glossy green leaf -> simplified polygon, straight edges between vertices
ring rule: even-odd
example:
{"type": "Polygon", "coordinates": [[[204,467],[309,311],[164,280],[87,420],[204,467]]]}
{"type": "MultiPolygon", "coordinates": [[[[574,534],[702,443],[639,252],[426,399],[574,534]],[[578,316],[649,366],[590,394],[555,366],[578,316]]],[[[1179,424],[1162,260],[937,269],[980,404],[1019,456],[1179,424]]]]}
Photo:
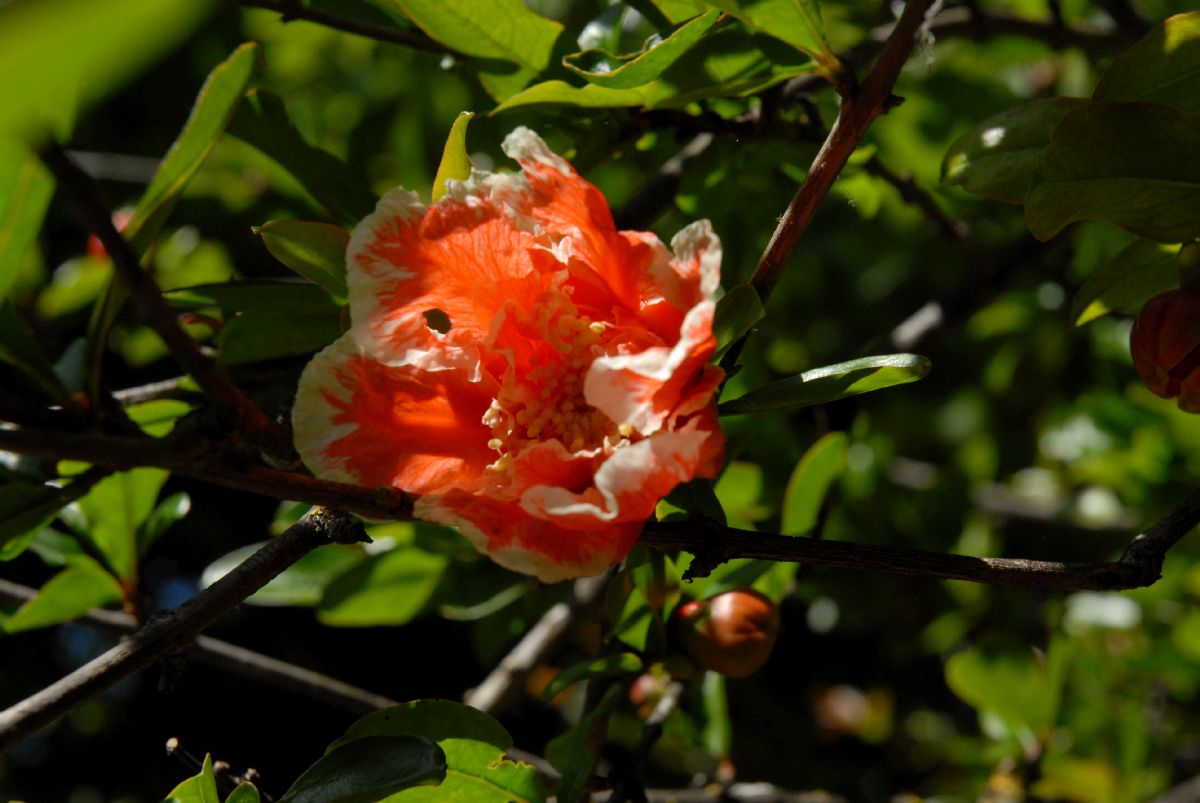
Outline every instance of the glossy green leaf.
{"type": "Polygon", "coordinates": [[[243,783],[234,789],[226,799],[225,803],[260,803],[260,796],[256,787],[250,783],[243,783]]]}
{"type": "Polygon", "coordinates": [[[821,506],[829,487],[845,470],[848,439],[844,432],[831,432],[819,439],[803,456],[792,473],[785,491],[781,516],[781,533],[787,535],[801,535],[810,531],[816,524],[821,506]]]}
{"type": "Polygon", "coordinates": [[[718,408],[721,415],[732,415],[791,409],[819,404],[915,381],[927,375],[932,365],[927,358],[913,354],[893,354],[862,358],[809,370],[799,375],[771,383],[731,401],[721,403],[718,408]]]}
{"type": "Polygon", "coordinates": [[[178,492],[167,497],[157,504],[138,531],[138,556],[144,556],[150,548],[169,528],[188,514],[191,509],[191,500],[188,494],[184,492],[178,492]]]}
{"type": "Polygon", "coordinates": [[[15,280],[27,250],[35,240],[53,192],[54,184],[53,179],[38,157],[22,144],[14,141],[0,140],[0,300],[7,296],[15,280]]]}
{"type": "Polygon", "coordinates": [[[1164,245],[1147,240],[1138,240],[1123,249],[1090,276],[1077,293],[1072,306],[1071,316],[1077,327],[1117,310],[1134,307],[1160,293],[1179,285],[1178,246],[1164,245]]]}
{"type": "Polygon", "coordinates": [[[76,555],[69,558],[67,567],[46,582],[35,598],[25,603],[3,622],[3,631],[15,633],[58,624],[75,619],[93,609],[121,599],[121,586],[108,572],[95,561],[84,555],[76,555]]]}
{"type": "Polygon", "coordinates": [[[816,58],[823,59],[830,57],[831,49],[826,37],[819,6],[816,0],[704,0],[707,4],[726,12],[744,22],[749,28],[777,38],[816,58]]]}
{"type": "Polygon", "coordinates": [[[1081,98],[1057,97],[1031,101],[988,118],[960,136],[949,147],[942,164],[942,184],[947,185],[960,185],[969,192],[989,198],[1010,203],[1022,203],[1055,127],[1067,112],[1086,105],[1090,102],[1081,98]]]}
{"type": "Polygon", "coordinates": [[[184,187],[210,152],[232,117],[260,60],[260,49],[256,43],[247,43],[236,48],[232,54],[212,71],[201,88],[189,117],[179,135],[163,159],[123,231],[137,255],[143,254],[156,237],[184,187]]]}
{"type": "Polygon", "coordinates": [[[469,123],[475,113],[463,111],[458,115],[448,135],[444,146],[441,160],[433,183],[432,200],[437,203],[446,193],[446,180],[451,179],[464,181],[470,176],[471,164],[466,145],[466,136],[469,123]]]}
{"type": "Polygon", "coordinates": [[[560,80],[551,80],[536,84],[510,97],[496,107],[495,112],[538,106],[555,105],[589,108],[635,107],[644,105],[648,98],[643,88],[635,89],[612,89],[590,84],[583,87],[577,87],[560,80]]]}
{"type": "Polygon", "coordinates": [[[210,0],[37,0],[33,2],[11,2],[0,5],[0,86],[4,86],[4,102],[0,104],[0,139],[16,138],[36,147],[49,135],[65,141],[77,112],[102,99],[172,49],[202,22],[216,4],[210,0]]]}
{"type": "Polygon", "coordinates": [[[445,779],[439,787],[410,789],[392,796],[386,800],[407,803],[441,803],[445,801],[469,801],[473,803],[537,803],[546,799],[540,773],[528,765],[503,759],[503,752],[513,745],[511,737],[501,725],[486,714],[459,703],[443,700],[424,700],[408,703],[368,715],[352,725],[341,739],[333,744],[331,749],[363,738],[412,734],[434,741],[445,752],[447,769],[445,779]]]}
{"type": "Polygon", "coordinates": [[[138,530],[153,511],[158,494],[168,477],[168,472],[154,468],[138,468],[130,471],[116,473],[100,481],[74,505],[80,517],[73,527],[81,537],[87,538],[104,555],[113,571],[122,579],[132,577],[138,553],[138,530]]]}
{"type": "Polygon", "coordinates": [[[274,161],[297,181],[311,197],[340,223],[354,225],[374,209],[377,198],[351,168],[332,154],[308,144],[296,129],[281,99],[272,93],[262,90],[253,90],[248,93],[227,127],[228,133],[252,146],[274,161]]]}
{"type": "Polygon", "coordinates": [[[404,547],[373,556],[345,572],[329,585],[318,607],[318,617],[323,623],[334,626],[357,627],[404,624],[423,611],[435,592],[448,561],[444,556],[429,553],[415,547],[404,547]]]}
{"type": "Polygon", "coordinates": [[[163,295],[173,307],[191,310],[217,308],[227,313],[244,312],[286,314],[301,316],[321,316],[337,314],[341,307],[328,291],[318,286],[300,282],[268,281],[240,281],[220,284],[201,285],[169,291],[163,295]]]}
{"type": "Polygon", "coordinates": [[[1101,77],[1092,97],[1099,101],[1147,101],[1169,104],[1194,112],[1200,112],[1200,36],[1200,10],[1170,17],[1112,61],[1101,77]]]}
{"type": "Polygon", "coordinates": [[[1156,103],[1094,103],[1066,114],[1055,129],[1038,174],[1025,199],[1025,221],[1038,239],[1048,240],[1070,223],[1087,219],[1116,224],[1140,236],[1163,243],[1177,243],[1200,237],[1200,158],[1200,116],[1156,103]]]}
{"type": "Polygon", "coordinates": [[[55,372],[52,365],[10,299],[0,299],[0,360],[16,367],[31,379],[52,400],[64,402],[68,399],[69,393],[55,372]]]}
{"type": "Polygon", "coordinates": [[[276,220],[267,222],[254,230],[262,239],[266,248],[275,258],[298,274],[317,284],[334,296],[343,299],[348,296],[346,281],[346,251],[351,236],[345,229],[328,223],[288,220],[276,220]]]}
{"type": "MultiPolygon", "coordinates": [[[[361,550],[355,546],[332,544],[319,547],[298,560],[244,601],[250,604],[269,606],[304,606],[313,607],[319,604],[329,584],[352,567],[366,559],[361,550]]],[[[201,574],[200,584],[202,588],[210,586],[248,558],[265,544],[260,542],[241,547],[222,556],[208,565],[201,574]]]]}
{"type": "Polygon", "coordinates": [[[640,657],[632,653],[621,653],[590,661],[576,664],[558,673],[542,692],[541,699],[547,701],[573,684],[583,680],[605,677],[617,677],[634,673],[640,671],[645,665],[640,657]]]}
{"type": "Polygon", "coordinates": [[[750,331],[765,315],[761,300],[756,290],[748,284],[741,284],[732,288],[718,301],[713,322],[713,331],[717,341],[717,355],[721,354],[732,345],[747,335],[750,331]]]}
{"type": "Polygon", "coordinates": [[[285,357],[316,352],[335,341],[342,333],[341,314],[313,315],[298,315],[287,313],[267,313],[247,312],[230,319],[225,323],[218,340],[218,361],[223,366],[262,362],[285,357]]]}
{"type": "Polygon", "coordinates": [[[374,803],[402,790],[416,786],[441,784],[447,773],[446,757],[441,748],[428,739],[410,735],[364,737],[345,743],[330,751],[306,770],[280,798],[279,803],[374,803]]]}
{"type": "Polygon", "coordinates": [[[535,77],[550,67],[556,43],[563,32],[562,24],[533,13],[521,0],[372,0],[382,7],[399,11],[432,38],[457,52],[473,58],[483,87],[497,100],[502,100],[522,89],[535,77]]]}
{"type": "Polygon", "coordinates": [[[167,795],[166,803],[220,803],[215,777],[213,770],[211,755],[206,755],[200,773],[186,780],[167,795]]]}
{"type": "Polygon", "coordinates": [[[12,482],[0,486],[0,561],[9,560],[23,552],[40,528],[52,520],[61,508],[83,495],[83,485],[73,488],[70,484],[62,488],[26,482],[12,482]]]}
{"type": "Polygon", "coordinates": [[[639,87],[656,79],[702,38],[718,19],[719,11],[711,10],[681,25],[666,38],[654,38],[642,51],[616,56],[601,50],[588,50],[566,56],[563,60],[563,65],[592,84],[615,89],[627,89],[639,87]]]}

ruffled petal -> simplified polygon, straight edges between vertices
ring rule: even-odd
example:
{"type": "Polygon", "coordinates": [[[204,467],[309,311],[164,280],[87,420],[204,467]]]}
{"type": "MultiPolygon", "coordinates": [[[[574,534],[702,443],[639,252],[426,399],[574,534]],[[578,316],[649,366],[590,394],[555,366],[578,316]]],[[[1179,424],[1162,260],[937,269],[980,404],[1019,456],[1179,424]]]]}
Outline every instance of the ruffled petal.
{"type": "Polygon", "coordinates": [[[423,372],[410,366],[388,366],[362,354],[352,337],[347,334],[317,355],[303,371],[292,413],[295,444],[305,464],[319,477],[373,487],[394,487],[414,493],[423,493],[449,486],[476,483],[497,455],[486,446],[491,433],[480,421],[495,391],[485,383],[471,382],[463,371],[423,372]]]}

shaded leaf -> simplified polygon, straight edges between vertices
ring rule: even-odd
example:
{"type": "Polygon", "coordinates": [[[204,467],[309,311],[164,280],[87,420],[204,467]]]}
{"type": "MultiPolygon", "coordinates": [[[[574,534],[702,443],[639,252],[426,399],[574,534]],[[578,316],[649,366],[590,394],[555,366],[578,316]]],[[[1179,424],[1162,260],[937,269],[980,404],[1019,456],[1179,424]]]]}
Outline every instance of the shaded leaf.
{"type": "Polygon", "coordinates": [[[371,736],[391,736],[403,734],[414,734],[438,742],[453,738],[465,738],[488,744],[502,751],[512,746],[512,739],[505,728],[493,718],[479,710],[463,704],[446,700],[417,700],[365,715],[350,726],[340,740],[330,745],[331,749],[350,740],[371,736]]]}
{"type": "Polygon", "coordinates": [[[227,127],[228,133],[252,146],[270,158],[293,177],[316,202],[330,212],[340,223],[354,225],[373,210],[377,199],[350,167],[332,154],[308,144],[298,132],[279,97],[265,90],[250,90],[227,127]]]}
{"type": "Polygon", "coordinates": [[[721,415],[730,415],[790,409],[824,403],[847,397],[919,380],[929,373],[931,365],[927,358],[913,354],[893,354],[862,358],[809,370],[799,375],[774,382],[731,401],[720,403],[718,410],[721,415]]]}
{"type": "Polygon", "coordinates": [[[217,308],[227,313],[251,312],[285,314],[300,316],[326,316],[339,314],[341,307],[323,288],[308,283],[275,281],[239,281],[219,284],[199,285],[166,292],[164,296],[173,307],[192,310],[217,308]]]}
{"type": "Polygon", "coordinates": [[[944,185],[960,185],[969,192],[985,197],[1010,203],[1022,203],[1055,127],[1067,112],[1086,105],[1090,102],[1081,98],[1057,97],[1031,101],[988,118],[958,137],[948,149],[941,168],[941,180],[944,185]]]}
{"type": "Polygon", "coordinates": [[[464,181],[470,176],[471,164],[466,145],[467,126],[475,113],[463,111],[458,115],[448,135],[444,146],[441,160],[433,184],[432,199],[435,203],[445,196],[447,179],[464,181]]]}
{"type": "Polygon", "coordinates": [[[167,531],[170,527],[189,513],[191,508],[191,500],[188,494],[184,492],[177,492],[159,502],[138,531],[138,556],[144,556],[159,537],[167,531]]]}
{"type": "Polygon", "coordinates": [[[614,638],[636,651],[645,653],[655,624],[659,624],[661,630],[661,622],[643,591],[636,587],[625,589],[621,582],[614,582],[609,586],[607,602],[611,607],[615,607],[616,615],[612,617],[614,622],[609,637],[614,638]]]}
{"type": "Polygon", "coordinates": [[[719,11],[711,10],[681,25],[666,38],[654,38],[642,51],[616,56],[601,50],[587,50],[564,57],[563,65],[592,84],[615,89],[627,89],[639,87],[656,79],[699,41],[718,19],[719,11]]]}
{"type": "Polygon", "coordinates": [[[262,239],[267,250],[284,265],[323,288],[335,297],[343,299],[348,296],[346,281],[346,251],[351,235],[339,226],[318,222],[287,220],[274,220],[253,229],[262,239]]]}
{"type": "Polygon", "coordinates": [[[608,689],[598,703],[577,723],[565,732],[550,740],[546,747],[546,757],[562,775],[555,789],[557,801],[573,801],[580,800],[590,778],[596,757],[590,747],[590,735],[594,723],[601,717],[607,717],[622,688],[615,685],[608,689]]]}
{"type": "Polygon", "coordinates": [[[739,340],[746,336],[750,331],[765,315],[761,300],[756,290],[748,284],[741,284],[732,288],[718,301],[713,323],[713,331],[717,341],[717,356],[722,353],[739,340]]]}
{"type": "Polygon", "coordinates": [[[55,372],[51,364],[10,299],[2,299],[0,303],[0,360],[9,363],[27,375],[49,398],[64,403],[69,397],[69,393],[55,372]]]}
{"type": "Polygon", "coordinates": [[[280,803],[373,803],[408,787],[440,784],[447,773],[446,758],[441,748],[428,739],[409,735],[393,736],[370,736],[347,742],[330,751],[306,770],[280,798],[280,803]]]}
{"type": "Polygon", "coordinates": [[[265,313],[250,312],[241,314],[226,322],[218,341],[218,361],[223,366],[262,362],[289,356],[316,352],[335,341],[342,333],[341,319],[339,314],[317,315],[298,315],[286,313],[265,313]]]}
{"type": "Polygon", "coordinates": [[[167,803],[220,803],[215,778],[213,771],[211,755],[206,755],[200,773],[177,786],[167,797],[167,803]]]}
{"type": "Polygon", "coordinates": [[[1067,651],[1063,642],[1055,641],[1045,659],[1041,660],[1028,648],[1000,642],[989,642],[971,647],[953,655],[946,661],[945,676],[948,687],[963,700],[982,712],[988,712],[998,717],[1017,738],[1043,735],[1053,725],[1061,695],[1067,651]]]}
{"type": "Polygon", "coordinates": [[[54,184],[53,179],[38,157],[22,144],[0,140],[0,300],[6,297],[16,278],[26,251],[35,240],[53,192],[54,184]]]}
{"type": "Polygon", "coordinates": [[[139,256],[145,252],[158,233],[187,182],[193,176],[224,130],[239,103],[260,59],[260,49],[256,43],[245,43],[234,50],[232,54],[212,71],[201,88],[185,125],[158,167],[149,185],[141,197],[123,231],[124,235],[139,256]]]}
{"type": "Polygon", "coordinates": [[[47,581],[35,597],[22,605],[3,623],[3,631],[14,633],[58,624],[75,619],[92,609],[122,599],[121,585],[99,563],[84,555],[75,555],[68,558],[66,568],[47,581]]]}
{"type": "Polygon", "coordinates": [[[1044,154],[1042,166],[1025,199],[1025,221],[1034,235],[1043,240],[1050,239],[1069,223],[1087,219],[1112,223],[1143,237],[1165,243],[1183,242],[1200,235],[1200,164],[1200,116],[1164,105],[1144,103],[1094,103],[1067,113],[1059,123],[1044,154]]]}
{"type": "Polygon", "coordinates": [[[815,526],[823,500],[831,484],[845,470],[848,439],[844,432],[831,432],[819,439],[802,457],[790,477],[784,496],[781,517],[781,533],[785,535],[800,535],[808,532],[815,526]]]}
{"type": "Polygon", "coordinates": [[[260,803],[260,797],[257,789],[252,783],[240,783],[226,799],[225,803],[260,803]]]}
{"type": "MultiPolygon", "coordinates": [[[[360,549],[349,545],[329,544],[313,550],[298,560],[245,600],[245,603],[268,606],[316,606],[321,600],[327,586],[335,579],[365,558],[360,549]]],[[[202,588],[210,586],[260,549],[265,541],[241,547],[222,556],[204,568],[199,583],[202,588]]]]}
{"type": "Polygon", "coordinates": [[[601,677],[616,677],[639,672],[645,665],[640,657],[632,653],[621,653],[574,665],[558,673],[541,693],[541,700],[546,701],[576,682],[601,677]]]}
{"type": "Polygon", "coordinates": [[[433,595],[448,562],[444,556],[429,553],[414,547],[404,547],[373,556],[346,571],[328,586],[318,608],[318,617],[322,623],[335,626],[354,627],[404,624],[423,611],[433,595]]]}
{"type": "Polygon", "coordinates": [[[1163,245],[1147,240],[1137,240],[1123,249],[1090,276],[1076,294],[1072,307],[1071,316],[1077,327],[1117,310],[1133,307],[1160,293],[1179,285],[1178,246],[1163,245]]]}
{"type": "Polygon", "coordinates": [[[21,553],[36,535],[38,530],[54,518],[60,509],[81,496],[87,490],[84,485],[60,488],[48,485],[20,482],[14,482],[0,486],[0,561],[9,560],[21,553]]]}
{"type": "Polygon", "coordinates": [[[1117,56],[1103,73],[1092,97],[1099,101],[1147,101],[1169,104],[1194,112],[1200,112],[1200,34],[1200,10],[1171,17],[1156,27],[1134,45],[1117,56]]]}

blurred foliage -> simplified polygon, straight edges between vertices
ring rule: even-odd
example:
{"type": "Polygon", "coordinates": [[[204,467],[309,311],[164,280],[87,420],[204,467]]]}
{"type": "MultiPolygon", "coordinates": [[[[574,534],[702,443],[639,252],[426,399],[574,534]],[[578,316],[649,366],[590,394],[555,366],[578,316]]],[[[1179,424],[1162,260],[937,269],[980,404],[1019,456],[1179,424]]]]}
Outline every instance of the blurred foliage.
{"type": "MultiPolygon", "coordinates": [[[[515,125],[530,125],[599,186],[619,213],[699,133],[711,133],[654,213],[635,223],[664,237],[706,216],[725,244],[718,328],[722,350],[747,335],[721,399],[729,444],[720,479],[684,485],[659,505],[659,518],[704,518],[744,529],[965,554],[1084,562],[1108,560],[1200,483],[1200,432],[1195,419],[1140,386],[1129,362],[1130,317],[1150,295],[1178,285],[1197,236],[1200,24],[1193,1],[987,0],[970,6],[1039,26],[1026,35],[996,35],[981,18],[970,36],[931,33],[899,78],[902,103],[872,125],[765,304],[745,283],[838,108],[835,93],[894,17],[887,4],[829,0],[564,2],[560,0],[313,0],[310,7],[419,39],[424,49],[373,40],[251,6],[18,0],[0,6],[0,76],[12,90],[0,118],[0,414],[22,399],[76,413],[89,392],[175,377],[164,346],[114,288],[110,260],[52,196],[53,182],[33,154],[51,133],[89,170],[190,331],[272,415],[285,412],[304,360],[343,330],[345,233],[387,189],[403,184],[429,201],[468,167],[510,169],[498,145],[515,125]],[[1051,11],[1076,30],[1123,31],[1125,8],[1151,31],[1101,48],[1059,47],[1051,11]],[[910,345],[898,327],[934,301],[946,320],[910,345]]],[[[588,740],[599,730],[619,756],[636,751],[645,720],[673,677],[685,687],[643,769],[647,785],[684,786],[694,777],[769,781],[790,789],[825,789],[850,799],[1142,801],[1200,773],[1200,548],[1184,539],[1153,587],[1125,593],[1048,593],[739,559],[685,582],[690,556],[636,548],[612,584],[598,621],[580,621],[562,652],[530,678],[523,705],[500,724],[453,702],[423,700],[353,724],[324,714],[265,745],[254,734],[281,721],[256,693],[189,667],[162,721],[154,690],[119,686],[0,760],[0,795],[29,799],[156,801],[166,788],[178,801],[257,800],[251,789],[217,789],[212,762],[144,764],[170,734],[240,766],[260,762],[272,769],[263,789],[315,800],[349,777],[346,794],[382,795],[448,772],[446,784],[498,783],[503,796],[545,797],[539,774],[500,755],[512,746],[549,756],[569,791],[582,789],[595,762],[588,740]],[[728,681],[680,661],[668,623],[679,603],[752,586],[780,604],[783,626],[773,657],[755,677],[728,681]]],[[[47,628],[112,602],[140,616],[194,595],[300,516],[305,506],[214,490],[149,468],[111,474],[72,496],[81,467],[0,453],[0,572],[40,591],[29,603],[0,607],[0,672],[9,705],[103,646],[81,627],[47,628]]],[[[420,523],[370,524],[371,545],[324,546],[294,565],[219,625],[219,634],[402,699],[457,696],[480,679],[568,588],[540,586],[481,559],[459,533],[420,523]]],[[[185,382],[166,399],[126,407],[127,425],[157,435],[194,423],[199,396],[185,382]]],[[[393,799],[446,799],[447,788],[413,786],[393,799]]],[[[266,698],[300,716],[296,697],[266,698]]]]}

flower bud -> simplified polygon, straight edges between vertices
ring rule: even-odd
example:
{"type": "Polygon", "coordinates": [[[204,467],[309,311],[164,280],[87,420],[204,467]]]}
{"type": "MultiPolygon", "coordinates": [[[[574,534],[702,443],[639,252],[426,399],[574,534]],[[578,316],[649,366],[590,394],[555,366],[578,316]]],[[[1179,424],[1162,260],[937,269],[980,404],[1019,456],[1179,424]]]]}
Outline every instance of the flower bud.
{"type": "Polygon", "coordinates": [[[699,666],[729,677],[746,677],[763,665],[771,653],[779,628],[778,611],[773,601],[753,590],[733,590],[705,600],[691,601],[679,607],[674,616],[678,635],[685,651],[699,666]]]}
{"type": "Polygon", "coordinates": [[[1146,303],[1134,324],[1131,334],[1131,351],[1134,365],[1145,386],[1161,398],[1178,398],[1178,406],[1186,412],[1200,412],[1200,289],[1182,288],[1158,295],[1146,303]]]}

